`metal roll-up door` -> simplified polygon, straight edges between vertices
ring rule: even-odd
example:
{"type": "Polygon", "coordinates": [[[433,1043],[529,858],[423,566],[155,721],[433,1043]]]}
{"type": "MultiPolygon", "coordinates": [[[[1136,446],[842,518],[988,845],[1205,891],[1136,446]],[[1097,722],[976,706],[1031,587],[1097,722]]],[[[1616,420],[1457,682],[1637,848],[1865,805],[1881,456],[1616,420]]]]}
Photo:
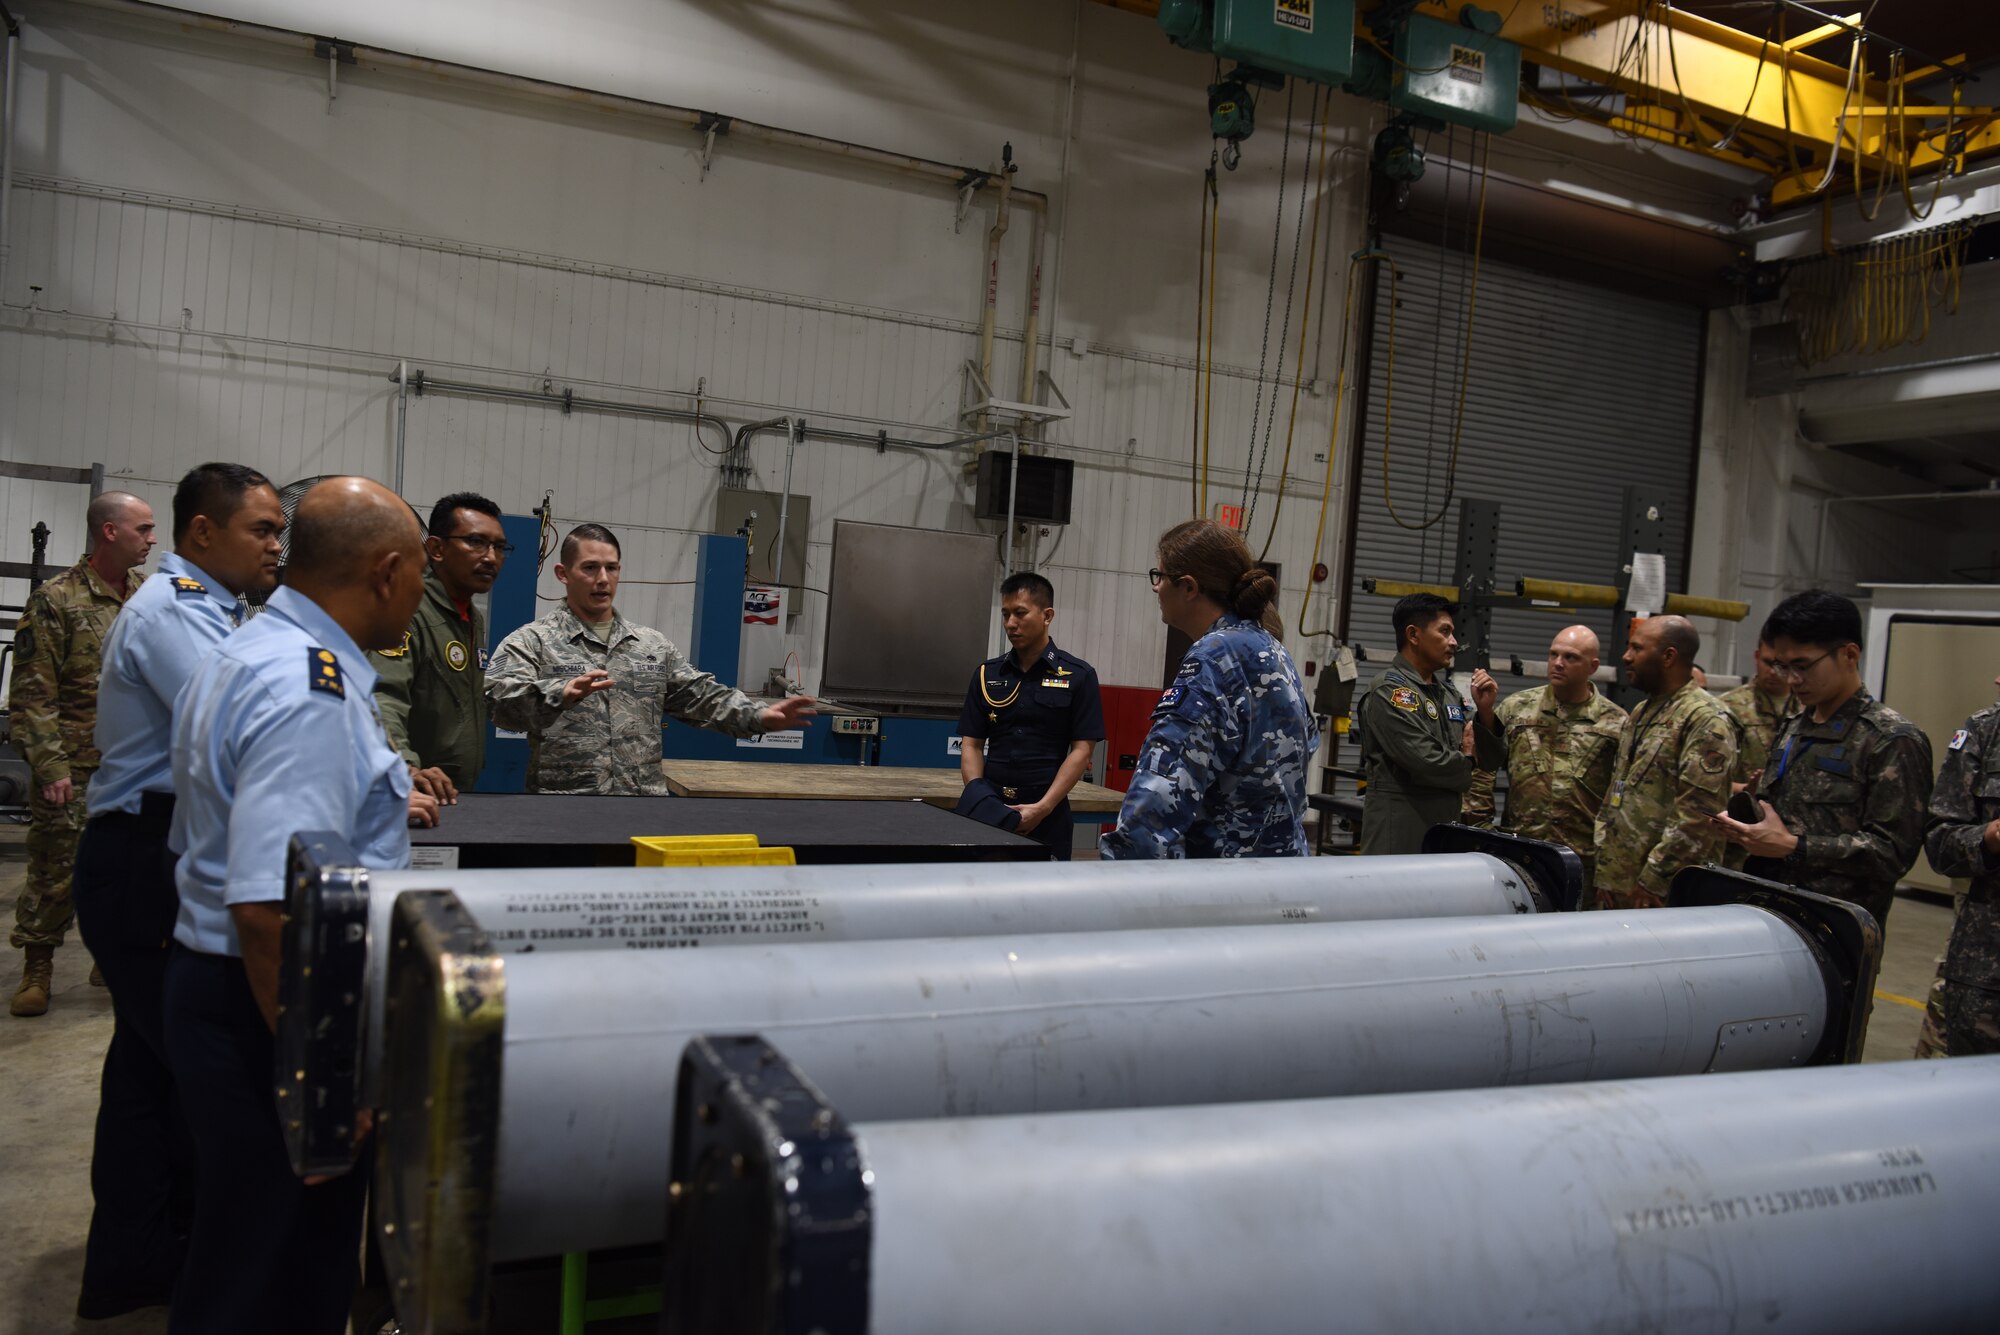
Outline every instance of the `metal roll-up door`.
{"type": "MultiPolygon", "coordinates": [[[[1363,578],[1452,583],[1461,497],[1500,503],[1497,574],[1503,588],[1522,575],[1604,584],[1614,582],[1623,563],[1624,488],[1634,485],[1663,506],[1668,590],[1682,591],[1698,408],[1702,315],[1695,306],[1650,301],[1488,260],[1480,266],[1455,497],[1438,523],[1426,531],[1405,530],[1392,519],[1383,495],[1384,428],[1389,424],[1390,486],[1397,512],[1414,524],[1432,516],[1443,501],[1472,273],[1471,256],[1394,236],[1384,242],[1398,270],[1391,402],[1391,285],[1386,266],[1379,266],[1350,597],[1349,639],[1369,649],[1392,649],[1391,600],[1362,593],[1363,578]]],[[[1509,655],[1539,660],[1555,630],[1580,619],[1608,640],[1613,614],[1601,609],[1578,616],[1499,609],[1492,619],[1496,667],[1509,655]]],[[[1532,683],[1511,674],[1500,677],[1503,693],[1532,683]]],[[[1381,669],[1372,662],[1363,672],[1364,685],[1381,669]]]]}

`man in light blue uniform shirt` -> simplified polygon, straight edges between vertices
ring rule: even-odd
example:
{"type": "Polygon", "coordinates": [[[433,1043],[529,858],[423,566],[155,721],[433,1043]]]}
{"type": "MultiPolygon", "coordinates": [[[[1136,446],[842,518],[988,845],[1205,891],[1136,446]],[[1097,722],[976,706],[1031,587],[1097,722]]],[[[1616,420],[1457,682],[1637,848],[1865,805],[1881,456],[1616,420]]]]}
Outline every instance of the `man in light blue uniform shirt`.
{"type": "Polygon", "coordinates": [[[239,593],[274,588],[284,518],[277,494],[264,476],[241,465],[209,462],[183,477],[174,497],[174,552],[160,558],[158,575],[134,593],[113,624],[102,654],[95,739],[103,760],[88,795],[89,820],[77,849],[72,890],[78,921],[111,990],[115,1028],[105,1056],[91,1172],[94,1203],[77,1314],[90,1320],[169,1302],[183,1259],[182,1234],[192,1209],[193,1153],[168,1067],[161,1016],[162,980],[178,904],[167,837],[174,801],[170,759],[174,700],[200,663],[240,622],[239,593]]]}
{"type": "Polygon", "coordinates": [[[171,843],[183,853],[175,874],[181,903],[165,980],[166,1039],[172,1070],[196,1149],[198,1174],[193,1230],[169,1325],[170,1335],[340,1335],[355,1286],[367,1166],[311,1186],[291,1172],[274,1102],[273,1064],[286,849],[293,832],[326,829],[346,836],[368,868],[391,869],[409,865],[408,823],[435,824],[436,799],[412,791],[409,767],[389,743],[372,697],[376,678],[365,652],[398,646],[424,591],[421,534],[409,506],[385,488],[361,478],[333,478],[314,486],[295,511],[285,583],[259,617],[215,649],[195,672],[177,703],[172,754],[176,794],[171,843]]]}

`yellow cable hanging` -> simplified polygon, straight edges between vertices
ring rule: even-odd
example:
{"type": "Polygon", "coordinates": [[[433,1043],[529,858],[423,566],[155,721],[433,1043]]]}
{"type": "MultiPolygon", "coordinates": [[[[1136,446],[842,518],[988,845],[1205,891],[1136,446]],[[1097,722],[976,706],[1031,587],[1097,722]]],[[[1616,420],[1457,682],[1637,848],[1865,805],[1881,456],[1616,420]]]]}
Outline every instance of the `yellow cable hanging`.
{"type": "Polygon", "coordinates": [[[1300,332],[1287,432],[1269,530],[1258,560],[1268,557],[1282,509],[1290,459],[1294,438],[1312,301],[1312,279],[1316,263],[1321,201],[1324,193],[1328,158],[1327,129],[1328,116],[1322,118],[1320,126],[1320,153],[1315,179],[1311,221],[1312,237],[1309,247],[1305,284],[1306,292],[1300,318],[1300,332]]]}
{"type": "Polygon", "coordinates": [[[1206,517],[1208,509],[1207,497],[1210,448],[1210,421],[1212,414],[1213,335],[1215,319],[1216,248],[1219,231],[1219,190],[1211,167],[1209,179],[1210,210],[1208,282],[1208,321],[1205,350],[1202,359],[1204,376],[1200,495],[1196,518],[1206,517]]]}
{"type": "Polygon", "coordinates": [[[1446,493],[1436,512],[1419,524],[1405,520],[1396,509],[1391,492],[1390,475],[1391,438],[1389,428],[1393,408],[1394,306],[1391,311],[1389,374],[1385,413],[1381,476],[1383,499],[1393,521],[1404,530],[1424,531],[1441,522],[1455,497],[1455,483],[1464,423],[1464,408],[1469,381],[1480,272],[1491,138],[1489,133],[1483,138],[1480,171],[1480,187],[1473,250],[1473,263],[1467,305],[1462,362],[1446,476],[1446,493]]]}

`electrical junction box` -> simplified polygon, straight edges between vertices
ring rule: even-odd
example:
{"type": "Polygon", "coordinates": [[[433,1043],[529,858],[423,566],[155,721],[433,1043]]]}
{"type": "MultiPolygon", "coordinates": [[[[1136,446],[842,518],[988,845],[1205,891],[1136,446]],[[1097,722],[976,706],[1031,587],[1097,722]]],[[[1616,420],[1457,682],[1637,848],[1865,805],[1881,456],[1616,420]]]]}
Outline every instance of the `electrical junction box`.
{"type": "Polygon", "coordinates": [[[1259,69],[1285,74],[1335,87],[1344,83],[1352,71],[1354,42],[1354,0],[1215,0],[1209,45],[1216,54],[1259,69]]]}
{"type": "Polygon", "coordinates": [[[1517,124],[1521,58],[1519,46],[1502,38],[1414,13],[1395,37],[1396,82],[1387,100],[1394,108],[1460,126],[1502,134],[1517,124]]]}
{"type": "Polygon", "coordinates": [[[880,717],[871,715],[856,715],[836,714],[829,717],[833,733],[840,735],[873,736],[880,734],[880,717]]]}
{"type": "MultiPolygon", "coordinates": [[[[1072,461],[1037,455],[1022,455],[1019,484],[1012,484],[1012,515],[1017,521],[1063,525],[1070,523],[1073,470],[1072,461]]],[[[1007,520],[1010,513],[1010,475],[1015,457],[1010,451],[989,450],[978,456],[974,515],[981,520],[1007,520]]]]}

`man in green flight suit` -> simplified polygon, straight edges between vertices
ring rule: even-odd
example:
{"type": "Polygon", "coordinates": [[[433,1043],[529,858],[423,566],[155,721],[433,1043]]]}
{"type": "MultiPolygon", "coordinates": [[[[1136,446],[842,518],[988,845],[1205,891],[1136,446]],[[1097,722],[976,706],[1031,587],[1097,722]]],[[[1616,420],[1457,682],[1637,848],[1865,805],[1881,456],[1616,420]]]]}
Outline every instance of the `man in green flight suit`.
{"type": "Polygon", "coordinates": [[[1449,668],[1457,649],[1454,604],[1434,594],[1417,593],[1397,601],[1392,621],[1400,652],[1357,708],[1362,764],[1369,778],[1359,850],[1362,855],[1420,853],[1424,834],[1432,825],[1459,820],[1462,799],[1477,768],[1498,769],[1507,759],[1494,709],[1499,686],[1483,668],[1474,672],[1471,684],[1476,715],[1449,680],[1449,668]]]}
{"type": "Polygon", "coordinates": [[[473,598],[490,591],[509,552],[497,504],[481,495],[463,491],[442,497],[432,509],[424,545],[430,562],[424,576],[425,595],[399,647],[370,655],[380,678],[375,694],[388,737],[411,767],[415,785],[445,803],[474,785],[482,768],[487,723],[485,621],[473,598]]]}

